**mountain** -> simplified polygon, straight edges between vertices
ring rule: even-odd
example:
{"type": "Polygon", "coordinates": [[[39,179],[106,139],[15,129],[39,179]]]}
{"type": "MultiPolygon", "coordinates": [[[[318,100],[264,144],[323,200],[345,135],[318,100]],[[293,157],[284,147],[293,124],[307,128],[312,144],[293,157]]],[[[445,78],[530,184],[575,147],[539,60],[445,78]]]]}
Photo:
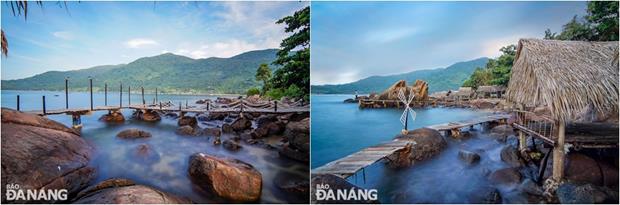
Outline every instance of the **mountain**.
{"type": "Polygon", "coordinates": [[[446,68],[442,68],[423,70],[418,70],[407,73],[384,76],[373,76],[350,83],[335,85],[315,85],[311,86],[311,92],[315,94],[350,94],[355,93],[356,89],[360,93],[364,93],[381,92],[399,80],[405,80],[409,83],[413,83],[417,79],[423,80],[429,83],[429,92],[433,92],[447,90],[454,90],[461,86],[465,80],[469,78],[469,77],[477,67],[484,67],[488,61],[488,58],[485,57],[474,60],[456,63],[446,68]]]}
{"type": "Polygon", "coordinates": [[[85,69],[69,71],[50,71],[27,78],[15,80],[2,80],[2,90],[64,90],[64,78],[69,76],[69,89],[73,91],[88,91],[88,77],[92,75],[94,91],[103,91],[104,83],[108,83],[108,90],[117,91],[122,81],[124,89],[129,85],[136,90],[141,86],[148,90],[153,90],[157,88],[161,91],[171,93],[243,93],[251,87],[261,85],[255,79],[255,73],[260,64],[267,63],[274,70],[278,68],[270,64],[276,57],[277,49],[269,49],[246,52],[229,58],[218,58],[214,57],[203,59],[195,59],[170,53],[149,57],[144,57],[127,64],[98,66],[85,69]]]}

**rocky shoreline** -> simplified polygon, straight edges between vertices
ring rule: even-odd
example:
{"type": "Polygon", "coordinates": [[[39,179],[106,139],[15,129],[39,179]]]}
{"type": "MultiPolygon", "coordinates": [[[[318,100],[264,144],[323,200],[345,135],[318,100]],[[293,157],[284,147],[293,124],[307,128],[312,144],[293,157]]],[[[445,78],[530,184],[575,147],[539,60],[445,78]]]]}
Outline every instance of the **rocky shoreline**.
{"type": "MultiPolygon", "coordinates": [[[[189,199],[173,195],[151,187],[137,184],[127,179],[108,179],[93,185],[98,170],[88,165],[96,148],[82,139],[79,132],[47,118],[2,108],[2,192],[8,184],[19,184],[21,189],[68,189],[68,200],[24,201],[9,201],[2,195],[3,203],[125,203],[190,203],[189,199]]],[[[167,113],[144,110],[137,110],[131,117],[135,120],[150,122],[160,121],[164,117],[177,120],[177,135],[192,137],[204,136],[211,140],[214,146],[219,146],[232,151],[243,151],[243,146],[255,146],[273,151],[282,158],[306,164],[309,160],[309,113],[273,114],[245,113],[184,115],[180,116],[172,112],[167,113]],[[278,143],[265,141],[278,138],[278,143]]],[[[246,162],[236,159],[199,153],[187,157],[191,164],[187,172],[193,184],[216,197],[232,202],[254,203],[260,200],[263,180],[260,172],[252,167],[251,162],[246,162]]],[[[127,156],[145,163],[150,161],[157,162],[160,157],[148,144],[140,144],[127,156]]],[[[277,182],[282,192],[307,197],[309,192],[307,184],[277,182]]],[[[133,128],[120,131],[115,136],[121,140],[128,140],[153,137],[151,133],[133,128]]],[[[115,124],[125,122],[125,117],[119,112],[111,112],[99,118],[101,122],[115,124]]]]}

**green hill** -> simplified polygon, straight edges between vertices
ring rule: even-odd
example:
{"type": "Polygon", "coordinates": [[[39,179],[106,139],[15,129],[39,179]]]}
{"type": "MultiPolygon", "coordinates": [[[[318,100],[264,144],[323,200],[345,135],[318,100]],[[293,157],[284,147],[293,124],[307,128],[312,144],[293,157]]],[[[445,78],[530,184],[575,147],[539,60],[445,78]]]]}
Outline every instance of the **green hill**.
{"type": "MultiPolygon", "coordinates": [[[[107,82],[109,90],[117,91],[121,81],[124,87],[129,86],[136,89],[141,86],[151,90],[157,88],[163,92],[174,93],[243,93],[251,87],[260,85],[255,79],[255,72],[261,63],[271,63],[276,57],[277,49],[269,49],[246,52],[230,58],[218,58],[194,59],[169,53],[156,56],[141,58],[127,64],[98,66],[86,69],[67,71],[50,71],[27,78],[15,80],[2,80],[2,90],[64,90],[64,77],[69,77],[69,86],[71,91],[84,91],[88,89],[88,77],[93,76],[94,90],[101,91],[107,82]]],[[[273,69],[277,69],[274,65],[269,65],[273,69]]]]}
{"type": "Polygon", "coordinates": [[[456,63],[446,68],[441,68],[425,70],[419,70],[407,73],[385,76],[373,76],[350,83],[335,85],[313,85],[311,88],[311,92],[315,94],[350,94],[355,93],[356,89],[360,93],[380,92],[386,89],[398,80],[405,80],[409,83],[413,82],[417,79],[423,80],[429,83],[429,92],[433,92],[453,89],[454,90],[459,88],[463,83],[473,72],[478,67],[484,67],[489,59],[485,57],[474,60],[456,63]]]}

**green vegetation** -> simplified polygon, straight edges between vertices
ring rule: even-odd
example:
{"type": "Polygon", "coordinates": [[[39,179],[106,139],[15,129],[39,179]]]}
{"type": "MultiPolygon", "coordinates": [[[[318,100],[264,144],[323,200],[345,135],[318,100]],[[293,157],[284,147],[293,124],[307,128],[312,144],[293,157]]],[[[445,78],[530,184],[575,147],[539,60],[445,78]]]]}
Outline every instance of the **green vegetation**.
{"type": "Polygon", "coordinates": [[[373,76],[350,83],[337,85],[312,85],[312,93],[323,94],[351,94],[357,92],[361,94],[376,92],[381,92],[399,80],[406,80],[410,84],[414,82],[417,79],[423,80],[429,83],[429,92],[432,92],[448,90],[456,90],[474,71],[476,67],[484,67],[488,60],[487,58],[480,58],[474,60],[456,63],[445,68],[441,68],[425,70],[417,70],[412,72],[394,75],[382,76],[373,76]]]}
{"type": "Polygon", "coordinates": [[[484,68],[477,68],[472,74],[469,79],[465,80],[462,86],[476,88],[483,85],[498,85],[507,86],[511,74],[511,70],[516,52],[516,45],[510,45],[500,49],[502,55],[496,59],[489,59],[489,60],[484,68]]]}
{"type": "Polygon", "coordinates": [[[309,35],[310,29],[310,8],[306,7],[298,11],[291,16],[284,17],[276,22],[277,24],[286,23],[285,32],[294,34],[284,39],[283,39],[280,45],[282,49],[277,53],[277,57],[272,64],[283,67],[274,72],[273,76],[267,64],[261,64],[256,71],[255,77],[257,81],[263,81],[261,93],[266,96],[272,99],[280,99],[285,96],[300,99],[309,100],[309,93],[310,63],[309,59],[310,53],[309,47],[310,43],[309,35]]]}
{"type": "Polygon", "coordinates": [[[246,94],[248,97],[251,96],[256,95],[261,93],[261,90],[260,89],[256,87],[253,87],[249,89],[248,90],[246,93],[246,94]]]}
{"type": "MultiPolygon", "coordinates": [[[[169,53],[151,57],[140,58],[128,64],[101,66],[86,69],[62,72],[58,71],[50,71],[27,78],[16,80],[2,80],[2,89],[7,90],[64,90],[64,78],[69,77],[69,86],[71,91],[88,91],[88,77],[93,76],[94,91],[103,91],[104,83],[108,83],[108,91],[118,91],[121,82],[125,90],[130,86],[134,89],[143,86],[147,92],[153,92],[156,87],[161,93],[212,93],[219,94],[226,93],[245,94],[249,88],[257,87],[262,84],[255,79],[254,73],[259,65],[276,60],[277,49],[268,49],[266,50],[252,51],[228,58],[218,58],[194,59],[169,53]]],[[[274,71],[280,67],[273,67],[274,71]]]]}
{"type": "MultiPolygon", "coordinates": [[[[548,28],[545,32],[545,39],[560,40],[591,41],[617,41],[619,33],[618,28],[618,19],[619,15],[618,10],[619,6],[619,2],[615,1],[593,1],[588,3],[587,15],[581,18],[574,16],[571,21],[564,25],[562,30],[559,34],[551,32],[548,28]]],[[[463,84],[463,86],[472,87],[476,88],[482,85],[507,85],[511,75],[511,70],[515,55],[515,45],[510,45],[500,49],[502,55],[496,59],[491,59],[484,68],[477,68],[467,80],[463,84]]]]}

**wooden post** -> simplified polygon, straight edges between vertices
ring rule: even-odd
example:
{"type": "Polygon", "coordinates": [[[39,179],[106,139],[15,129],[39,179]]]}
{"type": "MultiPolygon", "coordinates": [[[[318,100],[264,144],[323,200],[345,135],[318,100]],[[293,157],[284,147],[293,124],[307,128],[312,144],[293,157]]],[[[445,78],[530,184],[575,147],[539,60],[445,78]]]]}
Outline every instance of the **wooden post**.
{"type": "Polygon", "coordinates": [[[68,109],[68,78],[65,78],[65,95],[66,109],[68,109]]]}
{"type": "Polygon", "coordinates": [[[159,102],[158,99],[158,90],[156,87],[155,94],[155,101],[158,102],[159,102]]]}
{"type": "Polygon", "coordinates": [[[89,82],[90,94],[90,109],[92,112],[93,108],[93,91],[92,82],[92,78],[89,78],[89,82]]]}
{"type": "Polygon", "coordinates": [[[408,131],[408,116],[409,114],[408,110],[405,110],[406,114],[405,124],[404,129],[406,131],[408,131]]]}
{"type": "Polygon", "coordinates": [[[526,137],[523,131],[519,130],[518,132],[519,148],[520,151],[525,150],[527,148],[527,144],[526,137]]]}
{"type": "Polygon", "coordinates": [[[553,148],[553,180],[559,183],[562,179],[564,174],[564,159],[565,155],[564,151],[565,135],[565,123],[563,122],[556,122],[558,128],[557,137],[558,137],[556,142],[553,148]]]}
{"type": "Polygon", "coordinates": [[[128,104],[130,107],[131,103],[131,88],[132,87],[128,86],[128,104]]]}
{"type": "Polygon", "coordinates": [[[46,103],[45,96],[42,96],[42,100],[43,110],[43,115],[46,115],[46,103]]]}
{"type": "Polygon", "coordinates": [[[104,86],[104,105],[107,106],[107,83],[105,83],[104,86]]]}
{"type": "Polygon", "coordinates": [[[186,98],[185,106],[186,104],[186,109],[188,109],[188,100],[186,98]]]}
{"type": "Polygon", "coordinates": [[[162,109],[162,104],[163,103],[159,102],[159,107],[161,111],[162,109]]]}
{"type": "Polygon", "coordinates": [[[274,100],[274,112],[277,112],[277,108],[278,102],[277,100],[274,100]]]}
{"type": "Polygon", "coordinates": [[[207,101],[207,111],[211,110],[210,109],[210,103],[211,102],[207,101]]]}
{"type": "Polygon", "coordinates": [[[20,95],[17,95],[17,111],[20,111],[20,95]]]}
{"type": "Polygon", "coordinates": [[[122,108],[122,83],[120,83],[120,93],[119,91],[120,95],[119,108],[122,108]]]}
{"type": "Polygon", "coordinates": [[[141,86],[141,93],[143,105],[145,105],[144,90],[143,86],[142,88],[141,86]]]}

